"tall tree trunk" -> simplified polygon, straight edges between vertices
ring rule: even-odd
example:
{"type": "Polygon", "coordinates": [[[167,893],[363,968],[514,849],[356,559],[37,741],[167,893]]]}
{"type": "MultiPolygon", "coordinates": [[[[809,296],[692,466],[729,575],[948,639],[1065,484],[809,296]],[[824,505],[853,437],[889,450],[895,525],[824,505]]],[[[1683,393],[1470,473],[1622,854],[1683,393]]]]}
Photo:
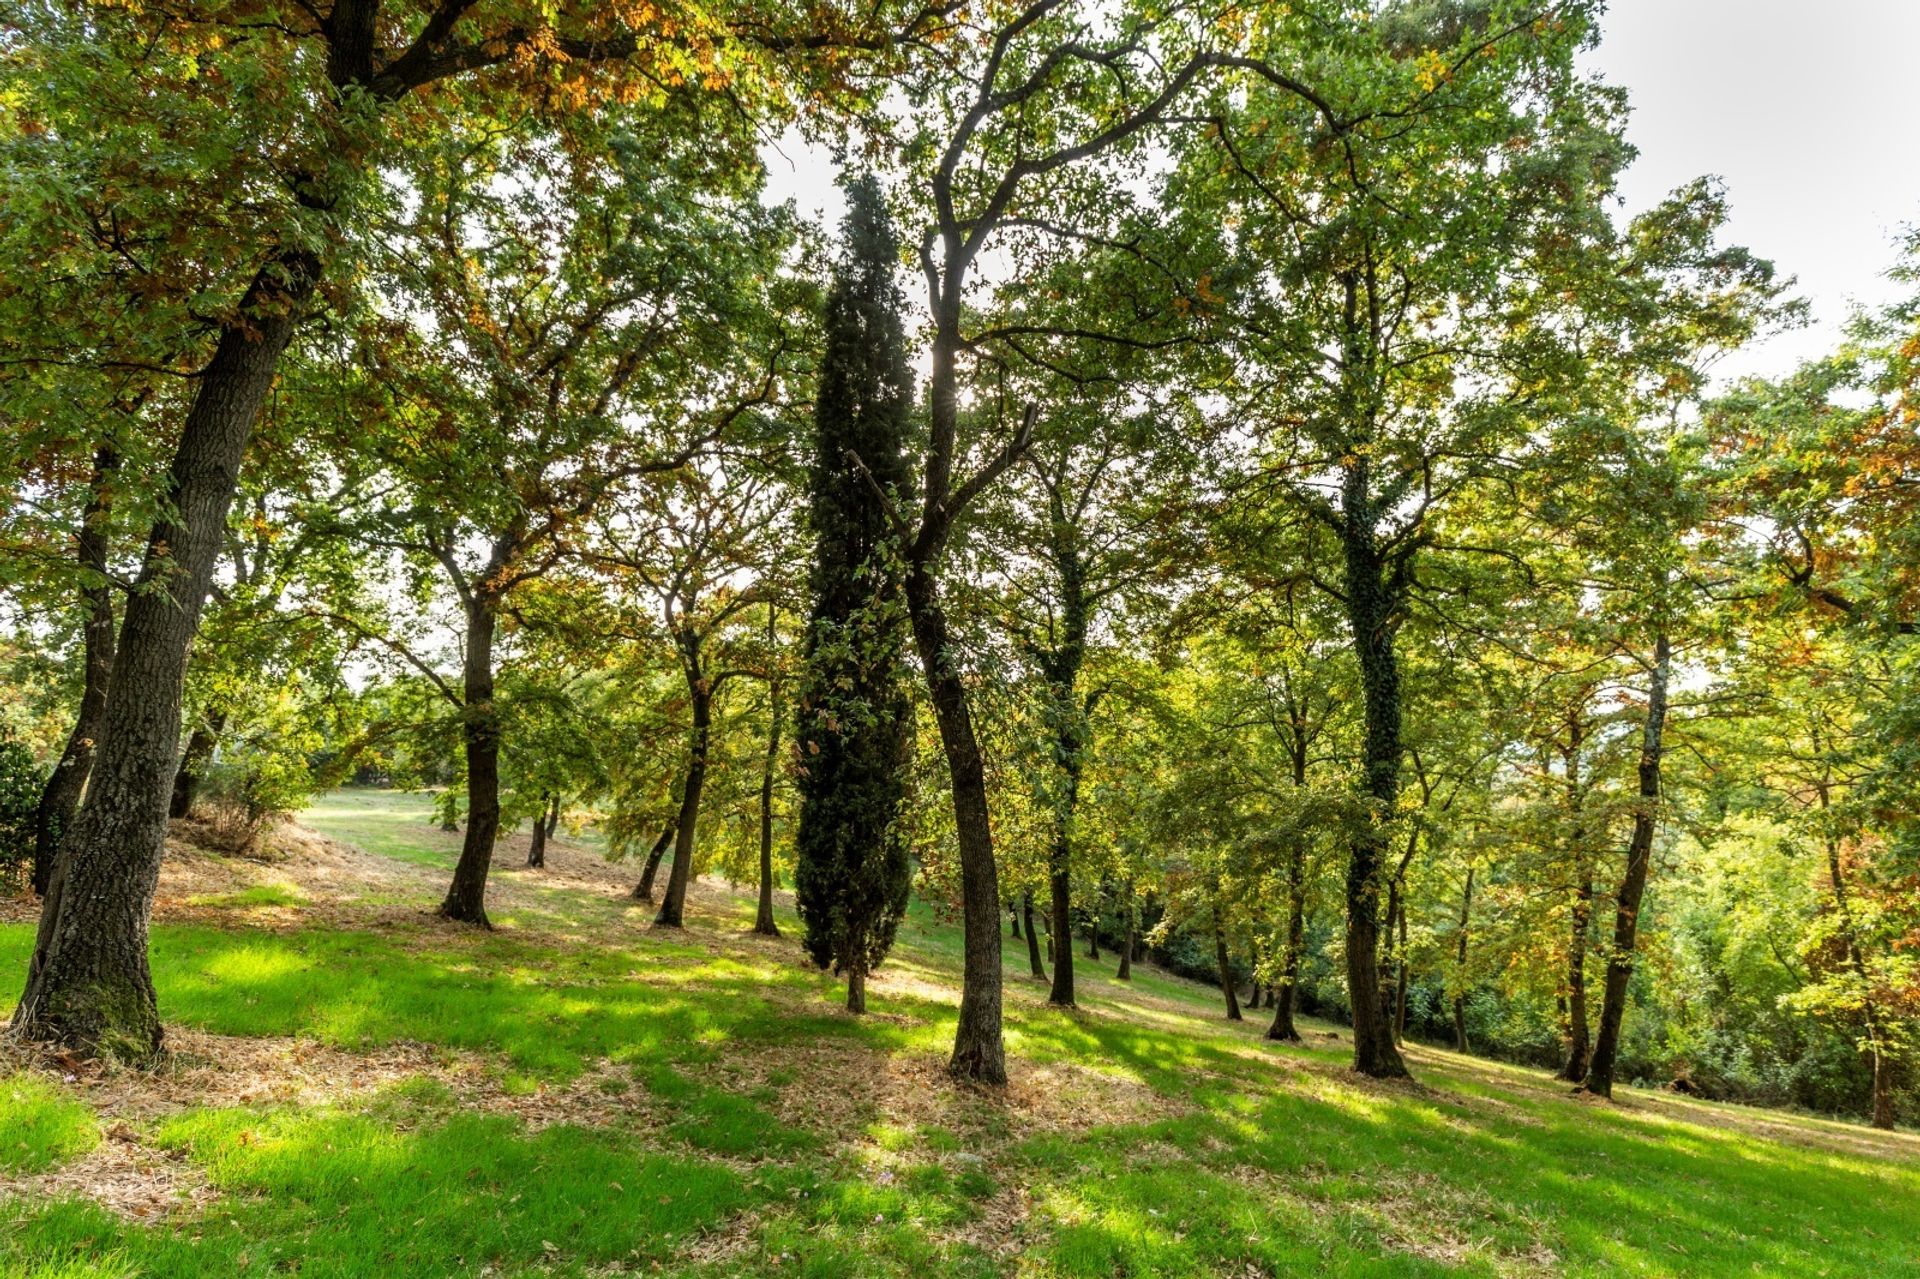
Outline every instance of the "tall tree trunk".
{"type": "Polygon", "coordinates": [[[689,667],[688,678],[692,715],[689,761],[677,826],[673,862],[662,902],[654,920],[656,926],[679,928],[684,925],[684,904],[696,845],[697,825],[710,743],[711,723],[711,699],[710,686],[697,666],[689,667]]]}
{"type": "MultiPolygon", "coordinates": [[[[773,803],[782,729],[782,713],[779,681],[769,682],[770,716],[771,721],[764,760],[760,796],[760,833],[759,890],[756,920],[752,930],[755,934],[773,937],[780,936],[774,914],[773,824],[773,803]]],[[[775,619],[771,605],[769,611],[769,641],[773,638],[775,619]]]]}
{"type": "Polygon", "coordinates": [[[179,739],[184,668],[225,533],[226,518],[251,430],[297,319],[318,282],[320,260],[305,250],[283,250],[254,278],[198,381],[166,482],[167,514],[153,526],[138,586],[128,598],[89,785],[50,878],[25,988],[12,1022],[25,1039],[59,1041],[79,1051],[147,1060],[160,1048],[161,1028],[147,957],[148,925],[163,849],[171,777],[179,739]]]}
{"type": "Polygon", "coordinates": [[[1010,919],[1010,935],[1012,939],[1019,940],[1022,936],[1020,917],[1020,906],[1018,901],[1008,901],[1007,906],[1010,919]]]}
{"type": "Polygon", "coordinates": [[[1470,864],[1464,886],[1456,956],[1456,987],[1453,1003],[1453,1015],[1455,1034],[1455,1051],[1465,1053],[1468,1049],[1465,1018],[1464,972],[1468,953],[1470,917],[1475,868],[1470,864]]]}
{"type": "Polygon", "coordinates": [[[1266,1037],[1285,1042],[1299,1042],[1301,1038],[1293,1021],[1300,960],[1304,942],[1305,850],[1303,845],[1297,844],[1291,851],[1287,867],[1288,907],[1287,933],[1281,977],[1274,1002],[1275,1015],[1266,1037]]]}
{"type": "Polygon", "coordinates": [[[112,589],[107,579],[109,547],[108,510],[111,500],[110,484],[119,466],[118,452],[105,443],[96,450],[88,496],[76,540],[76,559],[83,572],[79,595],[82,609],[83,689],[75,720],[62,754],[51,773],[36,808],[32,885],[36,894],[46,895],[62,834],[71,827],[86,784],[103,723],[114,658],[114,613],[112,589]]]}
{"type": "Polygon", "coordinates": [[[1388,823],[1397,806],[1402,751],[1400,677],[1394,646],[1396,601],[1388,587],[1385,564],[1376,543],[1365,461],[1350,468],[1344,482],[1345,523],[1342,537],[1345,560],[1344,584],[1349,625],[1361,675],[1365,729],[1362,754],[1364,794],[1372,801],[1374,819],[1355,823],[1350,837],[1346,885],[1348,990],[1353,1013],[1354,1070],[1373,1077],[1405,1077],[1409,1072],[1395,1044],[1378,968],[1380,886],[1388,855],[1388,823]]]}
{"type": "Polygon", "coordinates": [[[1394,1008],[1394,1041],[1397,1046],[1404,1042],[1409,988],[1409,957],[1407,911],[1404,897],[1396,910],[1398,934],[1398,957],[1396,963],[1396,988],[1394,1008]]]}
{"type": "Polygon", "coordinates": [[[549,800],[547,793],[543,791],[541,809],[537,811],[532,821],[532,829],[526,865],[531,868],[544,868],[546,843],[548,833],[546,823],[549,800]]]}
{"type": "Polygon", "coordinates": [[[546,816],[546,837],[550,844],[556,836],[561,814],[562,797],[557,792],[552,798],[549,810],[546,816]]]}
{"type": "Polygon", "coordinates": [[[1054,966],[1049,997],[1049,1004],[1065,1007],[1074,1007],[1074,957],[1071,942],[1070,905],[1070,875],[1067,852],[1060,836],[1056,833],[1050,865],[1051,910],[1054,966]]]}
{"type": "Polygon", "coordinates": [[[1043,962],[1033,911],[1032,892],[1028,890],[1023,892],[1021,906],[1024,921],[1031,975],[1040,980],[1047,980],[1048,974],[1043,962]]]}
{"type": "Polygon", "coordinates": [[[672,823],[665,828],[652,847],[645,862],[642,875],[631,894],[632,899],[652,903],[655,878],[663,857],[673,842],[677,831],[677,823],[672,823]]]}
{"type": "Polygon", "coordinates": [[[1243,1021],[1243,1016],[1237,999],[1225,932],[1219,920],[1216,907],[1215,935],[1217,968],[1220,985],[1224,995],[1226,1008],[1226,1019],[1230,1021],[1243,1021]]]}
{"type": "MultiPolygon", "coordinates": [[[[905,586],[915,639],[948,766],[961,873],[964,952],[962,997],[949,1071],[960,1079],[995,1085],[1007,1082],[1002,1021],[1001,942],[997,931],[999,894],[982,757],[971,720],[964,683],[950,645],[947,622],[928,563],[914,563],[905,586]]],[[[933,395],[940,398],[942,381],[936,375],[933,395]]],[[[947,394],[953,392],[948,368],[947,394]]]]}
{"type": "Polygon", "coordinates": [[[1671,660],[1669,638],[1663,627],[1657,634],[1639,767],[1639,801],[1635,811],[1624,876],[1617,899],[1614,938],[1607,969],[1603,1005],[1588,1072],[1581,1086],[1586,1092],[1610,1099],[1629,984],[1634,968],[1638,917],[1649,872],[1661,790],[1661,768],[1671,660]]]}
{"type": "Polygon", "coordinates": [[[497,623],[494,596],[484,588],[474,592],[467,604],[466,647],[463,669],[462,733],[466,764],[467,823],[461,853],[448,891],[439,913],[450,920],[491,928],[485,909],[485,891],[500,820],[499,783],[499,725],[494,699],[493,645],[497,623]]]}
{"type": "Polygon", "coordinates": [[[1585,962],[1589,936],[1593,897],[1591,872],[1583,869],[1581,879],[1575,890],[1569,941],[1566,1008],[1568,1035],[1567,1057],[1558,1077],[1568,1082],[1579,1083],[1586,1077],[1591,1048],[1585,976],[1585,962]]]}
{"type": "MultiPolygon", "coordinates": [[[[1872,982],[1865,962],[1836,840],[1828,833],[1825,842],[1831,889],[1844,932],[1849,964],[1862,988],[1862,1014],[1868,1038],[1867,1048],[1871,1069],[1872,1097],[1872,1125],[1889,1131],[1896,1127],[1889,1040],[1880,1012],[1871,995],[1872,982]]],[[[1830,806],[1829,785],[1823,779],[1818,788],[1819,805],[1823,811],[1830,806]]]]}
{"type": "Polygon", "coordinates": [[[1132,881],[1128,881],[1124,889],[1124,903],[1119,961],[1115,976],[1117,980],[1130,982],[1133,952],[1136,940],[1137,910],[1132,881]]]}

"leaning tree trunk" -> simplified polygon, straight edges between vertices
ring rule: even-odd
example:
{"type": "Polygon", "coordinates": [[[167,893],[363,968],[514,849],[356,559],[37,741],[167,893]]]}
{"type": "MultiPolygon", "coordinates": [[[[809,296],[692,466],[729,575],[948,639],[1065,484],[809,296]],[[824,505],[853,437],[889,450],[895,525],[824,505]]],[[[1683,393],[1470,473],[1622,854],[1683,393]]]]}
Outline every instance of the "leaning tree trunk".
{"type": "Polygon", "coordinates": [[[1617,899],[1614,941],[1608,964],[1602,1010],[1589,1067],[1581,1088],[1589,1093],[1610,1099],[1629,984],[1634,968],[1638,917],[1649,871],[1661,792],[1662,741],[1667,710],[1667,693],[1671,662],[1669,639],[1663,627],[1657,635],[1639,769],[1639,801],[1635,811],[1624,876],[1617,899]]]}
{"type": "Polygon", "coordinates": [[[1470,917],[1475,867],[1469,866],[1464,887],[1456,959],[1456,988],[1452,1005],[1455,1036],[1455,1051],[1464,1054],[1468,1049],[1465,1019],[1464,973],[1468,953],[1470,917]]]}
{"type": "Polygon", "coordinates": [[[159,1051],[161,1028],[147,957],[148,926],[163,850],[169,789],[179,739],[184,663],[206,599],[246,443],[300,312],[316,286],[321,262],[305,250],[283,250],[254,279],[199,377],[166,483],[167,513],[153,527],[140,579],[125,608],[93,771],[80,809],[56,856],[24,989],[12,1025],[27,1039],[60,1041],[79,1051],[146,1060],[159,1051]]]}
{"type": "Polygon", "coordinates": [[[913,631],[948,766],[961,872],[964,951],[962,996],[949,1072],[961,1079],[995,1085],[1006,1083],[1002,1014],[1001,942],[997,931],[999,895],[983,761],[967,703],[965,687],[950,644],[947,622],[928,563],[914,563],[905,584],[913,631]]]}
{"type": "Polygon", "coordinates": [[[654,922],[656,926],[678,928],[684,925],[685,900],[696,843],[697,826],[711,735],[711,688],[698,668],[690,668],[688,675],[692,722],[688,768],[676,830],[673,862],[665,892],[654,922]]]}
{"type": "Polygon", "coordinates": [[[447,895],[439,913],[450,920],[491,928],[485,909],[485,891],[500,820],[499,783],[499,726],[495,704],[492,650],[497,621],[493,596],[483,590],[475,592],[467,607],[466,650],[463,672],[462,729],[466,763],[468,816],[461,854],[447,895]]]}
{"type": "Polygon", "coordinates": [[[1579,1083],[1586,1077],[1591,1051],[1585,970],[1593,896],[1591,873],[1583,869],[1581,880],[1576,887],[1570,932],[1567,973],[1567,1010],[1568,1054],[1558,1077],[1566,1082],[1579,1083]]]}
{"type": "Polygon", "coordinates": [[[1365,729],[1362,757],[1365,794],[1373,803],[1374,819],[1353,824],[1346,881],[1348,986],[1353,1018],[1354,1070],[1373,1077],[1405,1077],[1409,1072],[1393,1040],[1393,1026],[1382,992],[1377,957],[1381,940],[1379,913],[1380,882],[1388,856],[1388,825],[1398,800],[1402,747],[1399,667],[1394,649],[1395,600],[1391,599],[1371,522],[1361,515],[1372,508],[1363,461],[1350,468],[1346,481],[1347,524],[1343,534],[1348,620],[1361,674],[1365,729]]]}
{"type": "Polygon", "coordinates": [[[213,709],[208,712],[204,720],[193,729],[174,775],[167,814],[171,818],[185,818],[191,813],[198,800],[200,788],[224,730],[227,714],[224,709],[213,709]]]}
{"type": "Polygon", "coordinates": [[[34,854],[31,879],[34,891],[43,897],[47,892],[61,835],[70,828],[86,784],[104,718],[114,656],[114,615],[112,589],[106,577],[109,551],[107,516],[111,498],[109,482],[118,468],[119,456],[109,444],[97,448],[88,496],[76,542],[76,558],[85,575],[79,592],[82,604],[83,688],[76,718],[62,754],[51,773],[36,808],[34,854]]]}
{"type": "MultiPolygon", "coordinates": [[[[760,842],[759,891],[756,920],[752,930],[756,934],[775,937],[780,935],[774,915],[773,832],[772,809],[782,725],[778,681],[769,684],[771,723],[765,756],[760,796],[760,842]]],[[[769,626],[770,638],[773,624],[770,612],[769,626]]]]}
{"type": "Polygon", "coordinates": [[[545,855],[548,832],[546,824],[548,803],[547,793],[543,792],[541,809],[534,815],[526,866],[533,868],[543,868],[545,864],[545,855]]]}
{"type": "Polygon", "coordinates": [[[652,903],[654,883],[658,869],[665,854],[674,841],[678,824],[669,824],[662,832],[650,850],[644,866],[642,875],[631,894],[632,899],[652,903]]]}
{"type": "Polygon", "coordinates": [[[1048,975],[1044,965],[1033,912],[1032,892],[1028,890],[1023,892],[1021,905],[1030,964],[1031,975],[1038,980],[1047,980],[1048,975]]]}
{"type": "Polygon", "coordinates": [[[1218,911],[1216,907],[1215,935],[1217,967],[1220,985],[1224,995],[1226,1008],[1226,1019],[1230,1021],[1243,1021],[1243,1016],[1236,996],[1225,932],[1218,919],[1218,911]]]}

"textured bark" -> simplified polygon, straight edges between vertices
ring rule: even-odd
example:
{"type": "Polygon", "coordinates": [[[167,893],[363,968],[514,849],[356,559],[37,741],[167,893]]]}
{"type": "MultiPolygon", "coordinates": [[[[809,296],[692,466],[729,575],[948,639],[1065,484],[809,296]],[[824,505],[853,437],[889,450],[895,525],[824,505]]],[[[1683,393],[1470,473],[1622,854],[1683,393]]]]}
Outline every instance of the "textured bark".
{"type": "MultiPolygon", "coordinates": [[[[948,767],[961,871],[964,950],[962,998],[949,1070],[958,1078],[997,1086],[1006,1082],[1002,1016],[1001,944],[998,932],[998,880],[993,848],[983,761],[967,704],[965,687],[951,651],[946,619],[928,564],[916,563],[907,579],[907,596],[915,640],[948,767]]],[[[935,378],[936,399],[942,384],[935,378]]]]}
{"type": "Polygon", "coordinates": [[[1044,965],[1034,917],[1031,890],[1022,893],[1021,907],[1023,916],[1031,975],[1038,980],[1047,980],[1048,974],[1044,965]]]}
{"type": "Polygon", "coordinates": [[[185,660],[208,592],[239,470],[251,432],[299,313],[316,286],[321,263],[307,251],[284,250],[253,280],[199,379],[166,482],[169,512],[152,528],[137,590],[128,599],[89,785],[72,827],[62,839],[48,886],[25,989],[12,1022],[23,1038],[58,1041],[84,1053],[107,1053],[143,1061],[158,1051],[162,1033],[147,957],[148,924],[163,849],[167,806],[179,737],[185,660]]]}
{"type": "Polygon", "coordinates": [[[499,788],[499,728],[494,700],[493,645],[497,622],[494,596],[484,591],[474,593],[467,603],[465,660],[463,664],[462,729],[467,772],[467,826],[452,882],[439,913],[450,920],[491,928],[485,909],[485,890],[500,819],[499,788]]]}
{"type": "Polygon", "coordinates": [[[1215,926],[1216,956],[1219,981],[1225,999],[1226,1019],[1230,1021],[1242,1021],[1243,1017],[1237,998],[1230,965],[1230,960],[1224,928],[1217,921],[1215,926]]]}
{"type": "Polygon", "coordinates": [[[84,573],[79,593],[82,610],[83,689],[75,720],[63,751],[49,777],[36,809],[32,886],[37,895],[46,895],[62,833],[71,827],[84,790],[103,723],[114,658],[114,614],[112,590],[106,578],[109,545],[107,519],[111,498],[110,483],[119,465],[118,453],[108,444],[97,448],[88,496],[76,540],[76,559],[84,573]]]}
{"type": "Polygon", "coordinates": [[[684,630],[680,638],[691,706],[691,730],[688,767],[676,829],[673,863],[654,925],[675,928],[684,926],[684,905],[696,843],[698,818],[707,766],[711,732],[711,688],[700,665],[698,636],[684,630]]]}
{"type": "Polygon", "coordinates": [[[1349,842],[1346,883],[1348,988],[1353,1018],[1354,1070],[1373,1077],[1404,1077],[1409,1073],[1394,1041],[1377,960],[1381,940],[1379,914],[1380,883],[1388,854],[1386,819],[1396,808],[1402,752],[1400,678],[1394,646],[1395,605],[1384,576],[1386,569],[1374,538],[1365,464],[1351,467],[1345,481],[1346,522],[1343,531],[1347,615],[1361,675],[1365,729],[1362,758],[1365,795],[1373,802],[1377,819],[1357,824],[1349,842]]]}
{"type": "Polygon", "coordinates": [[[1639,794],[1627,856],[1626,869],[1617,898],[1614,939],[1607,970],[1602,1010],[1589,1067],[1581,1088],[1588,1093],[1610,1098],[1629,984],[1634,968],[1638,917],[1648,876],[1661,792],[1661,770],[1671,656],[1668,636],[1663,629],[1657,636],[1639,766],[1639,794]]]}
{"type": "Polygon", "coordinates": [[[631,894],[632,899],[652,903],[654,884],[658,869],[664,856],[673,843],[677,830],[677,824],[670,824],[662,832],[651,849],[645,862],[642,875],[631,894]]]}

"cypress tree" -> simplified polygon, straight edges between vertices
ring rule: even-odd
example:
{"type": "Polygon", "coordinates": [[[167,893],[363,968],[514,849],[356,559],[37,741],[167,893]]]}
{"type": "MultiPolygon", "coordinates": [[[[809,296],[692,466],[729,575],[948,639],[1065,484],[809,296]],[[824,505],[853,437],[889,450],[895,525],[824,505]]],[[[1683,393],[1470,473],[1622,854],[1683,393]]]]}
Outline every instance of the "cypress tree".
{"type": "Polygon", "coordinates": [[[900,556],[886,502],[910,483],[905,453],[912,388],[894,273],[899,249],[877,184],[871,177],[849,182],[843,253],[827,303],[810,484],[810,520],[815,539],[804,683],[799,709],[799,819],[796,840],[796,902],[810,959],[848,977],[848,1010],[862,1013],[866,977],[886,956],[907,903],[912,869],[899,819],[905,796],[905,758],[912,719],[905,681],[906,612],[901,589],[900,556]]]}

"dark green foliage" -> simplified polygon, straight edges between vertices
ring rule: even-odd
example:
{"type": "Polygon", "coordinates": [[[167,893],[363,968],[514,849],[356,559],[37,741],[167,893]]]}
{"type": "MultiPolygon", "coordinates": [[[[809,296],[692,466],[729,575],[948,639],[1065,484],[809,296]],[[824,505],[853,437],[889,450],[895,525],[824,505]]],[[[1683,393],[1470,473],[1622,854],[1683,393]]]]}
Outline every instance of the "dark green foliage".
{"type": "Polygon", "coordinates": [[[28,747],[0,728],[0,885],[14,878],[32,861],[35,814],[47,778],[28,747]]]}
{"type": "Polygon", "coordinates": [[[800,816],[796,841],[796,896],[808,954],[817,964],[861,977],[885,957],[908,899],[912,871],[898,820],[905,796],[904,756],[911,717],[904,679],[904,607],[887,502],[909,485],[904,449],[912,391],[893,272],[899,252],[877,183],[864,178],[850,184],[845,255],[826,306],[826,345],[817,404],[815,453],[809,480],[811,522],[815,540],[804,688],[799,707],[800,816]]]}

